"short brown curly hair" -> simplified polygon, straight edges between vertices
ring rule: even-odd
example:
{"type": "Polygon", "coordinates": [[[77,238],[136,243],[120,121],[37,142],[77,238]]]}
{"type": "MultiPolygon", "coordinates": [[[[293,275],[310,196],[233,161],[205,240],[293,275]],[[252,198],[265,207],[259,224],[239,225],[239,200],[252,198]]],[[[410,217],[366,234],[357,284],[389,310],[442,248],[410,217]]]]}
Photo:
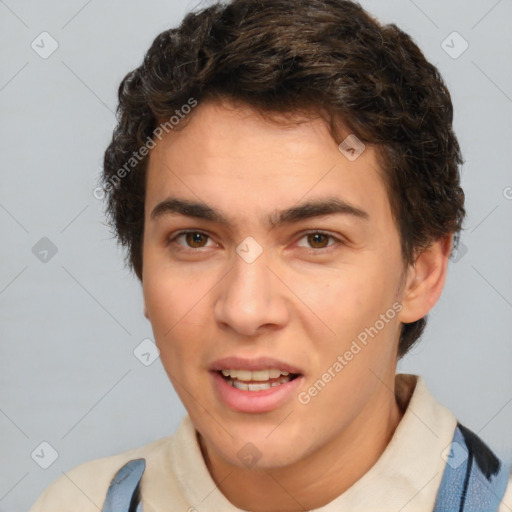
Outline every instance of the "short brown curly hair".
{"type": "MultiPolygon", "coordinates": [[[[427,61],[414,41],[394,24],[382,25],[357,3],[347,0],[234,0],[227,4],[220,2],[198,11],[188,13],[179,27],[167,30],[158,35],[145,55],[143,63],[124,77],[118,91],[117,125],[110,144],[105,152],[102,185],[106,201],[106,212],[119,243],[128,249],[127,262],[142,281],[142,245],[144,225],[145,180],[147,157],[139,150],[155,139],[155,130],[163,120],[181,112],[183,105],[212,98],[225,98],[250,105],[266,115],[317,111],[329,116],[332,136],[340,143],[336,126],[340,122],[363,142],[375,145],[379,152],[382,174],[401,241],[404,264],[412,264],[417,253],[437,239],[453,233],[456,248],[465,215],[463,191],[460,186],[459,166],[463,163],[458,142],[452,128],[453,109],[449,92],[437,68],[427,61]],[[131,170],[125,166],[128,160],[133,161],[131,170]]],[[[402,357],[422,334],[426,324],[425,318],[402,325],[397,356],[402,357]]]]}

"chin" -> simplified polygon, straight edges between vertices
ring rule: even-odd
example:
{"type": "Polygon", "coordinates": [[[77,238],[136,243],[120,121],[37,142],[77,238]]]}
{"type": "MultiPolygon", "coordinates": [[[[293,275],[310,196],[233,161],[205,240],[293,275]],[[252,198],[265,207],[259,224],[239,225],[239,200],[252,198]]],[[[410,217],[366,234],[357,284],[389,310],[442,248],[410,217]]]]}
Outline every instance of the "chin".
{"type": "Polygon", "coordinates": [[[242,469],[269,469],[285,467],[295,463],[303,456],[297,449],[297,443],[287,435],[279,435],[275,432],[268,438],[271,429],[266,428],[257,434],[251,435],[245,432],[245,435],[238,437],[234,431],[235,439],[231,439],[228,446],[222,446],[220,450],[216,449],[229,463],[242,469]]]}

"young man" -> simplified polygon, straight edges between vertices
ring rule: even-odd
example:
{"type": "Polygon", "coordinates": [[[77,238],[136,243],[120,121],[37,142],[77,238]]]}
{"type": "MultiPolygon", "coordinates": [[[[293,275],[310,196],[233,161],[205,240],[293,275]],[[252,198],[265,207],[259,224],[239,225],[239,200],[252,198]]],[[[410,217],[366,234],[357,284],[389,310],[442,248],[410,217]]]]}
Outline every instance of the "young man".
{"type": "Polygon", "coordinates": [[[393,25],[382,26],[357,4],[344,0],[236,0],[187,15],[180,27],[158,35],[140,67],[127,75],[119,88],[119,122],[104,160],[104,189],[108,197],[108,211],[120,242],[128,248],[128,260],[142,284],[145,306],[165,370],[188,413],[174,435],[118,455],[83,463],[53,483],[34,504],[32,512],[97,511],[241,511],[274,512],[316,510],[324,512],[505,511],[512,509],[512,488],[507,467],[484,443],[432,397],[420,376],[395,373],[397,362],[421,336],[427,316],[442,292],[450,254],[457,241],[465,213],[458,167],[463,161],[452,127],[452,103],[437,69],[428,63],[412,39],[393,25]]]}

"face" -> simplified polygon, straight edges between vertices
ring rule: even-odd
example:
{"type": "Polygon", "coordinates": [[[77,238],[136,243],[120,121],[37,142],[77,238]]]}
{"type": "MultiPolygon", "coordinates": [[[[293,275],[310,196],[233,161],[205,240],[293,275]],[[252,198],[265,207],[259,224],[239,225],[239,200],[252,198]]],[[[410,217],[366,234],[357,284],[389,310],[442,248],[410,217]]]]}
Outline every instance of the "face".
{"type": "Polygon", "coordinates": [[[219,457],[241,467],[244,463],[238,452],[250,441],[266,467],[278,467],[296,462],[331,442],[374,405],[385,381],[393,385],[399,331],[400,291],[404,272],[399,239],[374,148],[369,146],[354,160],[338,149],[324,121],[317,119],[285,125],[264,120],[250,108],[212,102],[199,104],[184,129],[166,134],[149,153],[143,248],[143,290],[146,309],[165,370],[202,438],[219,457]],[[289,370],[293,379],[285,383],[273,373],[248,373],[252,370],[289,370]],[[233,387],[219,374],[221,370],[246,369],[229,377],[238,387],[233,387]],[[252,390],[238,389],[247,387],[250,378],[252,390]]]}

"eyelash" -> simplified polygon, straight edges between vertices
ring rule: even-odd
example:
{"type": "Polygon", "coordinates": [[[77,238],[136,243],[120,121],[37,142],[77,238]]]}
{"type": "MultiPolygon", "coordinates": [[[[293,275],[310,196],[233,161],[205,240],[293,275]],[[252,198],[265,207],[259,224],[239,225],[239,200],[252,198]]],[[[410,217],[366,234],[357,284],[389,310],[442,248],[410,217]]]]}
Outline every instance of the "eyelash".
{"type": "MultiPolygon", "coordinates": [[[[326,232],[317,230],[313,230],[302,234],[299,240],[300,240],[308,236],[317,234],[325,236],[336,242],[323,248],[304,248],[308,251],[314,253],[325,253],[330,251],[337,246],[341,245],[345,245],[345,242],[341,240],[326,232]]],[[[174,243],[179,237],[191,233],[200,234],[206,237],[211,240],[211,237],[207,234],[201,231],[195,230],[185,230],[177,233],[171,238],[168,239],[168,244],[174,243]]],[[[195,248],[186,247],[180,246],[180,250],[187,251],[196,252],[202,249],[207,249],[207,247],[195,248]]]]}

